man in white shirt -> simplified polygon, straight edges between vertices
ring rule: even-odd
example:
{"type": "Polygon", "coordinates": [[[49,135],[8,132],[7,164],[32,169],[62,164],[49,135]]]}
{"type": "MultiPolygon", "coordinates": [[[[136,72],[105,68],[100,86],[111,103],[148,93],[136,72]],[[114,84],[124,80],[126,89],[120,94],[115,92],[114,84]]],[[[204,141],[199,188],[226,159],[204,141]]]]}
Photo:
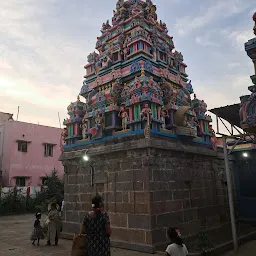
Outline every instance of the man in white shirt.
{"type": "Polygon", "coordinates": [[[169,244],[166,250],[167,256],[186,256],[188,255],[188,251],[186,246],[183,242],[180,231],[176,228],[171,228],[171,227],[167,229],[167,234],[171,242],[170,246],[169,244]]]}
{"type": "Polygon", "coordinates": [[[188,251],[186,246],[184,243],[183,246],[178,245],[174,243],[172,244],[171,244],[167,247],[166,252],[167,252],[167,256],[186,256],[188,255],[188,251]]]}

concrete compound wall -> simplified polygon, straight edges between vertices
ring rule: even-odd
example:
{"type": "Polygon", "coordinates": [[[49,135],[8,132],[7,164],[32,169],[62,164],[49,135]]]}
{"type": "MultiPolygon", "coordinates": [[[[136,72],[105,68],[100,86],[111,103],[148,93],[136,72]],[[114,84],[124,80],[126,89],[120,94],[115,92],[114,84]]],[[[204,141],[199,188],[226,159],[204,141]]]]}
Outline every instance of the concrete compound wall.
{"type": "Polygon", "coordinates": [[[224,168],[224,162],[221,154],[194,144],[185,144],[176,140],[167,140],[157,137],[147,140],[137,137],[133,139],[121,139],[100,145],[91,146],[88,151],[95,174],[93,186],[91,182],[91,167],[80,158],[74,155],[74,152],[66,153],[62,157],[65,168],[65,200],[64,233],[74,233],[78,231],[85,212],[91,209],[91,198],[98,192],[104,194],[105,207],[110,216],[113,233],[111,238],[113,245],[130,249],[149,252],[153,252],[157,249],[165,247],[166,243],[166,229],[170,226],[179,227],[184,236],[193,238],[201,231],[225,229],[225,225],[229,222],[229,216],[226,184],[222,180],[224,168]]]}
{"type": "MultiPolygon", "coordinates": [[[[33,198],[34,196],[35,198],[36,194],[42,191],[42,187],[38,186],[33,186],[31,187],[15,187],[17,188],[18,194],[23,195],[21,196],[25,196],[29,195],[27,193],[28,188],[30,188],[29,196],[33,198]]],[[[2,187],[0,193],[1,191],[1,198],[4,198],[8,193],[13,192],[14,187],[2,187]]]]}

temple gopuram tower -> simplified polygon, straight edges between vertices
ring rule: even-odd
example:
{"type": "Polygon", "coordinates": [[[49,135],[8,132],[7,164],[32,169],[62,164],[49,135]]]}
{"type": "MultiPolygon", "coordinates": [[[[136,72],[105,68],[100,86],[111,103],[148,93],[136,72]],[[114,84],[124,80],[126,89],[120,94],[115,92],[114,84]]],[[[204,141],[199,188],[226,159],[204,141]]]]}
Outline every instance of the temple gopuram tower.
{"type": "Polygon", "coordinates": [[[207,104],[195,95],[190,99],[194,91],[186,71],[183,55],[174,48],[173,38],[169,35],[166,24],[158,18],[155,5],[149,0],[119,0],[113,13],[112,24],[108,21],[102,24],[101,34],[97,39],[96,50],[88,56],[88,63],[85,67],[86,73],[80,95],[85,99],[85,103],[78,97],[77,101],[71,103],[68,107],[69,118],[63,121],[67,128],[63,133],[65,144],[61,158],[65,169],[65,206],[63,232],[66,236],[78,231],[85,212],[91,209],[91,198],[97,193],[103,194],[105,207],[109,214],[113,231],[112,242],[114,246],[152,253],[166,245],[166,228],[172,225],[180,227],[184,236],[190,237],[193,242],[199,231],[212,232],[218,228],[224,235],[228,219],[226,187],[222,185],[219,173],[224,169],[222,155],[215,151],[216,138],[210,124],[211,118],[207,114],[207,104]]]}
{"type": "MultiPolygon", "coordinates": [[[[242,127],[246,132],[256,134],[256,37],[253,37],[255,38],[249,40],[245,45],[245,49],[247,53],[247,54],[252,60],[253,61],[255,74],[251,76],[251,78],[253,85],[249,86],[248,88],[252,95],[248,95],[240,97],[241,101],[240,118],[242,127]]],[[[256,35],[256,13],[254,13],[253,18],[253,20],[255,23],[253,30],[254,30],[254,34],[256,35]]]]}

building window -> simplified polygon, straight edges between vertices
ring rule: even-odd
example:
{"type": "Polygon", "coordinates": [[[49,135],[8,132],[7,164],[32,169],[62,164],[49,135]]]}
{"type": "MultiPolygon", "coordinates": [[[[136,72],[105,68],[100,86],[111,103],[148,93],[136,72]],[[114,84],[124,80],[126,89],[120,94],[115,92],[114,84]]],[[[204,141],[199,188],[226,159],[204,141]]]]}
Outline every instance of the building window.
{"type": "Polygon", "coordinates": [[[18,141],[18,151],[23,152],[27,152],[28,144],[28,142],[22,141],[18,141]]]}
{"type": "Polygon", "coordinates": [[[45,185],[46,180],[47,182],[48,177],[42,177],[42,185],[45,185]]]}
{"type": "Polygon", "coordinates": [[[45,144],[44,147],[44,156],[47,157],[53,157],[53,145],[51,144],[45,144]]]}
{"type": "Polygon", "coordinates": [[[26,185],[26,178],[24,177],[16,177],[16,186],[19,187],[25,187],[26,185]]]}
{"type": "Polygon", "coordinates": [[[105,122],[104,123],[105,127],[109,127],[112,126],[112,113],[106,113],[105,116],[105,122]]]}
{"type": "Polygon", "coordinates": [[[142,42],[139,42],[137,45],[138,50],[142,50],[144,48],[142,42]]]}
{"type": "Polygon", "coordinates": [[[114,62],[118,61],[118,52],[114,53],[113,54],[113,60],[114,62]]]}
{"type": "Polygon", "coordinates": [[[133,52],[133,46],[134,45],[130,46],[129,50],[129,54],[132,54],[133,52]]]}
{"type": "Polygon", "coordinates": [[[162,52],[160,52],[160,58],[161,60],[166,62],[166,54],[162,52]]]}

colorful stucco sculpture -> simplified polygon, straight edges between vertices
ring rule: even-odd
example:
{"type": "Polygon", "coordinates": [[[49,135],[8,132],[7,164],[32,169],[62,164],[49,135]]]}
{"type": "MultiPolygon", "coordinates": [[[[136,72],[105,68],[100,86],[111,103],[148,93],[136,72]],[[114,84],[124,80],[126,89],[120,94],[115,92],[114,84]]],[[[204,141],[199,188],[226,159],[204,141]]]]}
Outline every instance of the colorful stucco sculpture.
{"type": "Polygon", "coordinates": [[[196,98],[196,95],[192,101],[191,96],[194,92],[191,81],[189,81],[186,72],[186,65],[183,61],[183,55],[174,49],[173,37],[169,36],[166,24],[157,18],[156,7],[150,0],[145,1],[135,0],[123,1],[119,0],[113,13],[112,24],[108,21],[102,25],[101,34],[97,39],[96,50],[88,56],[88,63],[85,67],[86,73],[80,95],[86,99],[86,103],[81,102],[79,98],[68,106],[69,119],[63,121],[67,128],[65,135],[66,146],[81,143],[89,143],[95,140],[105,139],[137,133],[144,133],[147,139],[153,133],[165,136],[180,137],[200,141],[211,146],[211,138],[213,134],[209,128],[210,116],[206,115],[207,107],[205,102],[196,98]]]}

